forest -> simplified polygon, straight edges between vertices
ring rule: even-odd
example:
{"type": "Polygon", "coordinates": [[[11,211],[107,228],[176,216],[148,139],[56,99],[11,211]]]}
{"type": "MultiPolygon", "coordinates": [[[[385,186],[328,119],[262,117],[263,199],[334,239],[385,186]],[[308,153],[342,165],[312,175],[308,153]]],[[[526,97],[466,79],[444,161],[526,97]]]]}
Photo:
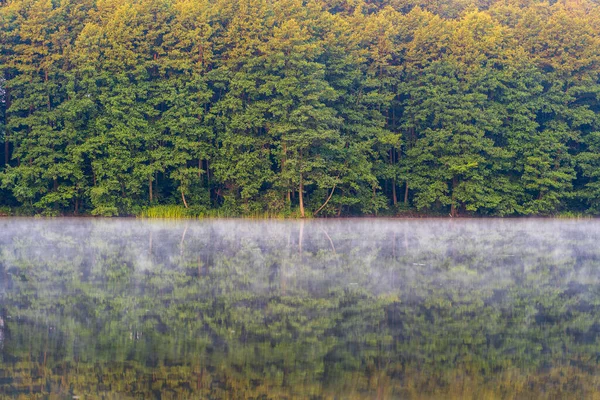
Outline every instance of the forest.
{"type": "Polygon", "coordinates": [[[565,0],[552,3],[528,0],[0,0],[0,214],[125,216],[166,214],[235,216],[259,215],[299,217],[369,215],[516,216],[525,215],[600,215],[600,4],[593,0],[565,0]]]}

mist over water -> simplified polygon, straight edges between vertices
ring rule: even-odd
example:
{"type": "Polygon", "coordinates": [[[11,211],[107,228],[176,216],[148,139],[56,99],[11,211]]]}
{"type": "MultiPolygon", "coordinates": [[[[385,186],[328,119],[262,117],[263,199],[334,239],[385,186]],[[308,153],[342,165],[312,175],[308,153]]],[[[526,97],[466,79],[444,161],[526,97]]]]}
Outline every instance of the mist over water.
{"type": "Polygon", "coordinates": [[[593,398],[600,389],[598,361],[600,356],[600,223],[593,220],[401,220],[369,219],[286,221],[215,220],[199,221],[152,221],[117,219],[0,219],[0,396],[81,396],[129,398],[356,398],[593,398]]]}

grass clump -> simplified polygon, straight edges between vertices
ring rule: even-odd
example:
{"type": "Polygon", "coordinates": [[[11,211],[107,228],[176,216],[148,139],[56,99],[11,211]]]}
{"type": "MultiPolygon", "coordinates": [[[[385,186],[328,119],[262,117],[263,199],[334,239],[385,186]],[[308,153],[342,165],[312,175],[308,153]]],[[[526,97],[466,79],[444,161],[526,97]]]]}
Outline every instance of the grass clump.
{"type": "Polygon", "coordinates": [[[142,218],[157,218],[174,219],[193,218],[194,216],[190,214],[185,207],[177,205],[157,205],[155,206],[147,207],[142,210],[138,216],[142,218]]]}
{"type": "Polygon", "coordinates": [[[295,209],[277,212],[257,210],[246,212],[224,208],[212,209],[207,209],[203,207],[191,207],[187,208],[179,205],[157,205],[144,208],[137,216],[140,218],[159,219],[193,219],[216,218],[238,218],[261,219],[291,219],[300,218],[299,211],[295,209]]]}

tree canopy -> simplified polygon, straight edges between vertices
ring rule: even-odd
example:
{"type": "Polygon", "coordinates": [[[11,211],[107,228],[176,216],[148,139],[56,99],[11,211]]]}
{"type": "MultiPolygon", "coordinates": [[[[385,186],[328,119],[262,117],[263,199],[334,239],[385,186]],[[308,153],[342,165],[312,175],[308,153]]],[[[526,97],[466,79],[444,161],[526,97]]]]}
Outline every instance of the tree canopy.
{"type": "Polygon", "coordinates": [[[596,1],[478,0],[427,1],[401,0],[216,0],[7,0],[0,3],[0,206],[32,214],[134,215],[151,206],[177,205],[197,213],[218,209],[230,215],[261,213],[331,216],[393,214],[409,210],[446,215],[548,215],[567,212],[598,214],[600,207],[600,8],[596,1]]]}

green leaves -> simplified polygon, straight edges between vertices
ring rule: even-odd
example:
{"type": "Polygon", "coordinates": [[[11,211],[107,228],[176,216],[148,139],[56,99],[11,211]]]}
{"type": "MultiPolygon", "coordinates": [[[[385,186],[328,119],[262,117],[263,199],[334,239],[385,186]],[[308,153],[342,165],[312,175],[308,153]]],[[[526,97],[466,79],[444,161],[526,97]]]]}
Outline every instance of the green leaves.
{"type": "Polygon", "coordinates": [[[410,2],[385,2],[381,4],[248,0],[190,1],[186,0],[100,1],[47,1],[14,0],[0,5],[0,128],[6,162],[0,165],[2,204],[26,206],[28,212],[62,214],[79,212],[99,214],[132,215],[143,207],[187,203],[193,207],[227,208],[228,215],[283,210],[328,215],[393,213],[414,208],[427,214],[550,215],[568,210],[596,213],[597,170],[595,134],[599,130],[600,10],[592,3],[540,5],[493,2],[468,6],[468,2],[430,3],[424,11],[410,2]]]}

